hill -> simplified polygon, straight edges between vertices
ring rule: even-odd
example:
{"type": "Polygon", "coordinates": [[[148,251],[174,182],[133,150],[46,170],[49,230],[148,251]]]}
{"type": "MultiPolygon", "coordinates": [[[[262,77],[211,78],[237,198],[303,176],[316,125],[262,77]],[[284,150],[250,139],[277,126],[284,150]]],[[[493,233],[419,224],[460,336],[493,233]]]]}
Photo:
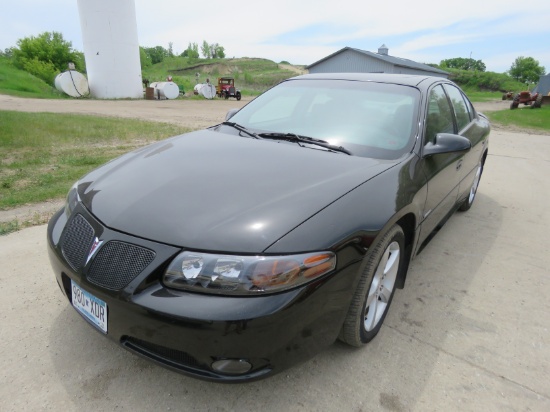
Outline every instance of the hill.
{"type": "Polygon", "coordinates": [[[11,64],[10,60],[0,55],[0,94],[5,94],[23,97],[46,98],[57,98],[64,97],[53,86],[49,85],[43,81],[25,71],[18,69],[11,64]]]}
{"type": "Polygon", "coordinates": [[[283,80],[306,72],[304,66],[293,66],[285,63],[279,64],[267,59],[254,58],[195,59],[184,57],[172,57],[142,70],[143,78],[151,81],[164,81],[170,75],[175,83],[182,86],[187,91],[192,90],[195,84],[205,82],[208,77],[215,85],[217,77],[226,76],[234,76],[236,86],[245,94],[259,94],[283,80]]]}

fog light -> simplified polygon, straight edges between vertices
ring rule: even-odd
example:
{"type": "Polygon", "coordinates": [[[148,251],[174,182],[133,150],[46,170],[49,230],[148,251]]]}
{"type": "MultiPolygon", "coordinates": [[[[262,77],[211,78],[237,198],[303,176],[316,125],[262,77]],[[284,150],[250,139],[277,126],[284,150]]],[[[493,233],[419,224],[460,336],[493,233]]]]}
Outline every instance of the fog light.
{"type": "Polygon", "coordinates": [[[243,359],[224,359],[213,362],[211,366],[214,371],[221,373],[234,375],[243,374],[249,371],[253,366],[247,361],[243,359]]]}

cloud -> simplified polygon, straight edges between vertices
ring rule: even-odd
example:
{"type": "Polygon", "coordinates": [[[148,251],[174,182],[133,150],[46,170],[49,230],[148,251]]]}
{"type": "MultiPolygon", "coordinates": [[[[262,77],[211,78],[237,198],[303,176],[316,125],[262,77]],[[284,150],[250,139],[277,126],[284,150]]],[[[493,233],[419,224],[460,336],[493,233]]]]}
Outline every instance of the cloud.
{"type": "MultiPolygon", "coordinates": [[[[421,55],[433,62],[452,57],[467,56],[472,50],[476,58],[503,61],[497,55],[518,55],[527,48],[542,55],[533,56],[550,67],[546,44],[550,35],[550,0],[531,0],[527,3],[514,0],[463,0],[456,5],[430,0],[379,2],[366,2],[362,0],[341,0],[337,2],[325,0],[311,1],[281,0],[275,3],[263,3],[253,0],[194,2],[175,0],[135,0],[139,41],[144,46],[167,46],[172,41],[174,51],[181,53],[190,42],[216,42],[224,47],[228,56],[265,57],[276,61],[285,60],[305,64],[312,63],[346,46],[374,51],[383,43],[388,45],[391,54],[411,59],[421,55]]],[[[10,4],[9,12],[0,13],[0,49],[13,46],[17,39],[45,31],[59,31],[78,49],[82,48],[77,0],[19,0],[10,4]]],[[[113,0],[87,0],[108,2],[113,0]]]]}

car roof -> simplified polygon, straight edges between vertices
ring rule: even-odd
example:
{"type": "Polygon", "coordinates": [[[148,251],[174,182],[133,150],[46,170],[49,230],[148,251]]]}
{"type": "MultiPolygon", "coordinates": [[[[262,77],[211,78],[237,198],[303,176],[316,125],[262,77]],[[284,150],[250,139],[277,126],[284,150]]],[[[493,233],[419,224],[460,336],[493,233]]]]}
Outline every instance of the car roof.
{"type": "Polygon", "coordinates": [[[295,77],[288,80],[300,79],[309,80],[343,80],[369,82],[374,82],[396,84],[419,87],[421,83],[428,85],[441,81],[451,83],[451,82],[446,79],[441,77],[421,75],[398,74],[380,73],[319,73],[317,74],[308,74],[295,77]]]}

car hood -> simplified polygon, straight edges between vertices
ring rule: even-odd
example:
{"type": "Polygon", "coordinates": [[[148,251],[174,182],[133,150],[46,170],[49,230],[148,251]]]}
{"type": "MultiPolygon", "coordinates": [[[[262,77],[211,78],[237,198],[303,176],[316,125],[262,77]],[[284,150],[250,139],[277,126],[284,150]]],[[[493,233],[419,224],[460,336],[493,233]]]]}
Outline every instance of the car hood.
{"type": "Polygon", "coordinates": [[[205,130],[175,137],[129,153],[95,170],[80,180],[78,188],[80,198],[89,211],[108,227],[143,238],[192,249],[239,253],[260,253],[309,218],[359,185],[392,166],[395,162],[353,156],[300,146],[295,143],[255,139],[205,130]]]}

